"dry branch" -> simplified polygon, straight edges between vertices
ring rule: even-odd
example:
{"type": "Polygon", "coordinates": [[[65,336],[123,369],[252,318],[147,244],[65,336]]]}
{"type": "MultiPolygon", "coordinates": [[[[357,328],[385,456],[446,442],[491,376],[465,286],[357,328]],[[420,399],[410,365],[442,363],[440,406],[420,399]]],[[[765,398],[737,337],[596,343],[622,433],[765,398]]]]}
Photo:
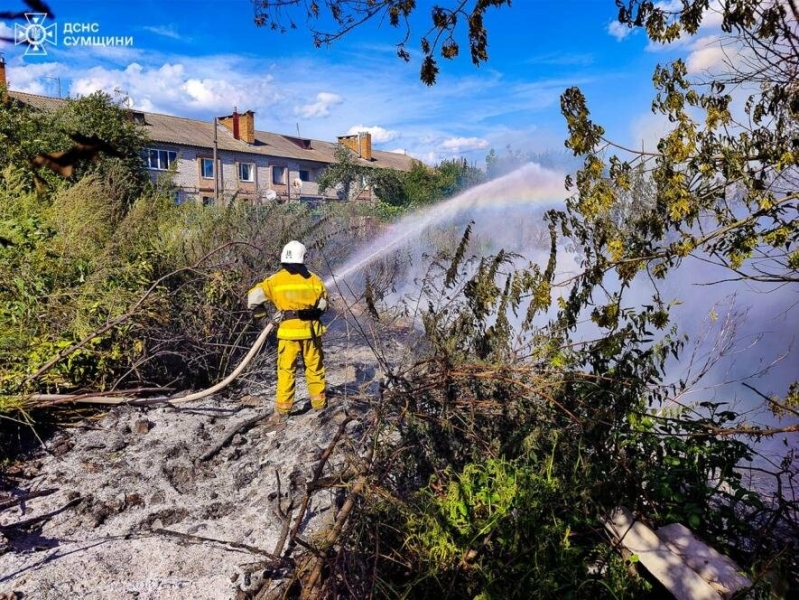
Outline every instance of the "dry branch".
{"type": "MultiPolygon", "coordinates": [[[[343,505],[337,517],[333,527],[329,531],[325,537],[322,545],[326,548],[331,547],[338,539],[354,507],[357,499],[362,493],[366,485],[367,479],[365,474],[359,477],[354,484],[350,493],[343,505]]],[[[303,591],[301,597],[304,600],[312,598],[314,593],[314,589],[321,576],[325,561],[324,557],[316,556],[314,568],[303,586],[303,591]]]]}
{"type": "Polygon", "coordinates": [[[162,528],[151,529],[153,533],[174,537],[189,543],[213,543],[230,549],[241,550],[268,557],[273,568],[280,568],[292,565],[290,559],[280,557],[260,548],[242,543],[227,541],[184,533],[162,528]]]}
{"type": "Polygon", "coordinates": [[[60,508],[40,516],[34,517],[8,525],[0,525],[0,532],[12,531],[34,525],[47,520],[76,505],[83,501],[83,497],[78,497],[71,500],[66,504],[60,508]]]}
{"type": "Polygon", "coordinates": [[[22,503],[34,498],[48,496],[59,490],[54,488],[52,489],[41,490],[29,492],[19,497],[0,502],[0,511],[4,510],[22,503]]]}
{"type": "Polygon", "coordinates": [[[269,413],[261,414],[244,421],[232,429],[221,441],[198,458],[199,462],[205,462],[216,456],[223,448],[229,444],[235,435],[246,432],[259,422],[264,419],[270,416],[273,413],[269,413]]]}
{"type": "Polygon", "coordinates": [[[307,483],[305,496],[291,532],[288,551],[289,553],[295,544],[294,540],[297,536],[310,500],[313,491],[316,487],[317,482],[321,476],[324,467],[332,453],[335,447],[342,437],[347,425],[353,418],[347,417],[339,426],[339,428],[332,440],[321,456],[314,471],[311,481],[307,483]]]}

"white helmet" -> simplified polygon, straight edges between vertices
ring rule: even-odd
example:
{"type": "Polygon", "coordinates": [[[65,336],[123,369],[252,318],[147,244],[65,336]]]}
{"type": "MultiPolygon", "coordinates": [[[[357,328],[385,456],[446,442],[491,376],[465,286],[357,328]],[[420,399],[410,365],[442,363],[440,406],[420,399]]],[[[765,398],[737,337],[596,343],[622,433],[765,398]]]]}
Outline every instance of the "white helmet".
{"type": "Polygon", "coordinates": [[[280,262],[290,264],[305,264],[306,247],[299,241],[291,241],[285,245],[281,253],[281,257],[280,262]]]}

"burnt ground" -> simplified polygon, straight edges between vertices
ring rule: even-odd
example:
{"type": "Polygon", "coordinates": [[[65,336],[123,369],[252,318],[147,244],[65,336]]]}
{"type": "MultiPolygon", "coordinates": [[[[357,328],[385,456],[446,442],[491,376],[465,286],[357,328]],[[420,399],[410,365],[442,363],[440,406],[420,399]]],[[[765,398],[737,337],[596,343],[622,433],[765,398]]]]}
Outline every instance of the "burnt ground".
{"type": "Polygon", "coordinates": [[[266,597],[295,569],[294,555],[329,530],[348,490],[337,476],[345,469],[359,470],[380,373],[368,344],[348,326],[333,328],[326,336],[329,408],[320,414],[309,409],[302,376],[298,378],[297,404],[287,424],[273,424],[274,356],[266,352],[241,380],[217,395],[190,403],[144,407],[116,405],[75,427],[59,430],[25,460],[10,466],[0,480],[0,599],[214,599],[266,597]]]}

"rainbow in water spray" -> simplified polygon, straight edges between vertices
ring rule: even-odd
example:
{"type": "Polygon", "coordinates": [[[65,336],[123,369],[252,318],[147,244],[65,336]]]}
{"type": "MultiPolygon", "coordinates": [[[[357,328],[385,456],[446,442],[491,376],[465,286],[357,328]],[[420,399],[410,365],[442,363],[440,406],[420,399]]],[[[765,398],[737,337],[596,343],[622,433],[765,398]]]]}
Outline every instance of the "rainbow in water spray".
{"type": "Polygon", "coordinates": [[[421,235],[427,229],[474,209],[489,208],[498,208],[530,204],[541,206],[561,204],[567,195],[564,183],[565,175],[545,168],[535,163],[529,163],[514,172],[470,189],[446,201],[410,214],[391,226],[381,235],[357,252],[334,274],[324,282],[329,287],[360,271],[369,265],[421,235]]]}

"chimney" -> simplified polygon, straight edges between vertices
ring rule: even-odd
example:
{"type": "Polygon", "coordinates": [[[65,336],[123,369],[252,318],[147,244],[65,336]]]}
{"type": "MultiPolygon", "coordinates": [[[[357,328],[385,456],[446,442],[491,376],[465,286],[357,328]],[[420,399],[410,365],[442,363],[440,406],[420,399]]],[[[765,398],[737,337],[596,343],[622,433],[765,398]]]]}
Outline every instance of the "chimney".
{"type": "Polygon", "coordinates": [[[242,140],[250,144],[255,144],[254,111],[249,110],[239,116],[240,120],[241,136],[242,140]]]}
{"type": "Polygon", "coordinates": [[[372,161],[371,134],[368,132],[362,132],[357,134],[341,136],[337,137],[338,143],[346,147],[356,154],[361,159],[372,161]]]}
{"type": "Polygon", "coordinates": [[[254,127],[254,112],[250,111],[240,114],[235,108],[233,114],[223,117],[219,117],[218,122],[230,131],[235,139],[243,141],[252,144],[255,142],[254,127]]]}
{"type": "Polygon", "coordinates": [[[233,135],[236,140],[240,139],[239,128],[239,115],[235,107],[232,117],[232,129],[233,135]]]}
{"type": "Polygon", "coordinates": [[[357,155],[360,156],[360,150],[357,135],[347,135],[343,136],[338,136],[337,140],[339,144],[340,144],[349,149],[357,155]]]}
{"type": "Polygon", "coordinates": [[[372,161],[371,133],[367,132],[363,132],[358,134],[359,148],[359,153],[361,157],[365,160],[372,161]]]}

